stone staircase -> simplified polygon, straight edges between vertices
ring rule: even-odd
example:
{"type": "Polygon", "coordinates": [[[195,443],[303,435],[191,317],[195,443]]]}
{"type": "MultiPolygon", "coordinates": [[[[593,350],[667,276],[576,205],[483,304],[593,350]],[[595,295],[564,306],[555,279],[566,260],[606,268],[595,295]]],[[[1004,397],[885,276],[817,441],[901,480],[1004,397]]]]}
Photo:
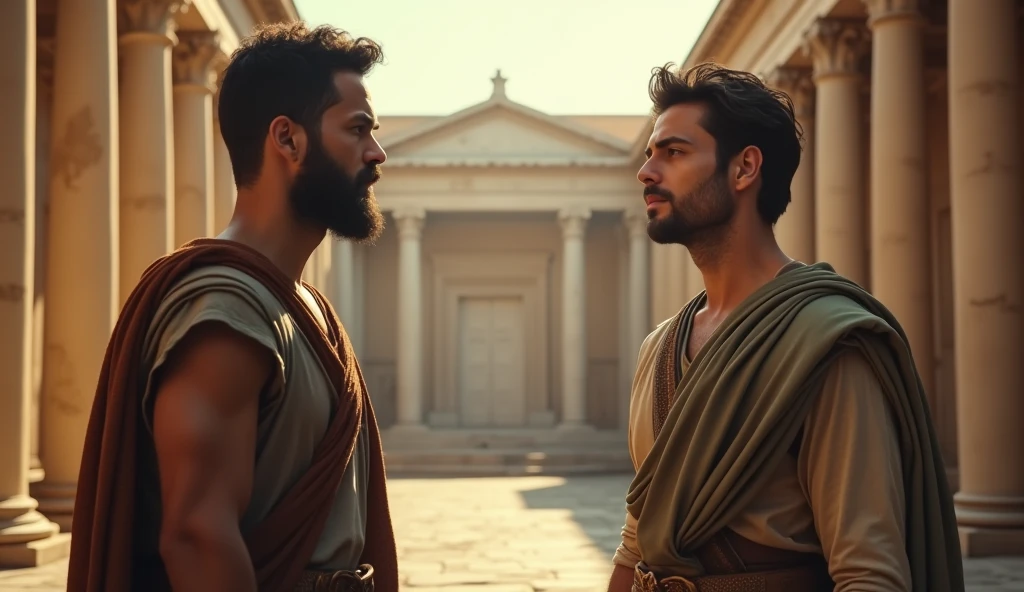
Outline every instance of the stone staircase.
{"type": "Polygon", "coordinates": [[[441,477],[604,474],[630,472],[632,468],[624,432],[613,430],[575,429],[498,429],[478,430],[418,428],[414,429],[391,428],[382,433],[387,469],[389,477],[441,477]]]}

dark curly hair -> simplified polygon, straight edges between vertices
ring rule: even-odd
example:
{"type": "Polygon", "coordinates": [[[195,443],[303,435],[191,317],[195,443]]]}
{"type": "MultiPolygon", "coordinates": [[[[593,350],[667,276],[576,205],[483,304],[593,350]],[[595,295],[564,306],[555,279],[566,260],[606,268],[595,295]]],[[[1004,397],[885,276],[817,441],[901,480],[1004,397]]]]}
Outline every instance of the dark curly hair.
{"type": "Polygon", "coordinates": [[[767,87],[757,76],[747,72],[731,70],[710,62],[697,65],[681,73],[670,63],[653,70],[649,88],[655,118],[677,104],[702,104],[707,110],[701,125],[715,140],[718,172],[724,172],[730,159],[749,146],[756,146],[762,153],[762,186],[757,201],[758,212],[766,223],[775,224],[791,200],[791,182],[800,161],[803,130],[795,118],[793,102],[786,93],[767,87]]]}
{"type": "Polygon", "coordinates": [[[351,71],[366,76],[376,64],[383,62],[383,52],[378,42],[365,38],[355,39],[345,31],[324,25],[310,30],[302,21],[293,23],[261,25],[237,48],[224,72],[219,90],[218,113],[222,135],[228,150],[237,186],[242,187],[252,184],[260,174],[265,139],[272,119],[282,115],[291,118],[317,137],[320,119],[325,110],[341,99],[333,82],[333,75],[340,71],[351,71]]]}

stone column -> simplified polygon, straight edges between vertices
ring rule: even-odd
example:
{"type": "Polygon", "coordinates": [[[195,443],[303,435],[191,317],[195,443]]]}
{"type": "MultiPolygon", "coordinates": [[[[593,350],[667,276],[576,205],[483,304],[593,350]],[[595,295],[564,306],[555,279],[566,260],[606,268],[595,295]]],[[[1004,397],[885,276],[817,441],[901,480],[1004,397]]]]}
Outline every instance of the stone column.
{"type": "Polygon", "coordinates": [[[214,177],[212,97],[214,86],[212,65],[219,52],[217,33],[205,31],[189,31],[178,33],[178,43],[172,52],[175,192],[175,247],[197,238],[213,236],[214,232],[214,177]]]}
{"type": "Polygon", "coordinates": [[[180,0],[122,0],[118,2],[119,38],[119,65],[120,221],[119,303],[123,303],[135,287],[142,274],[154,260],[166,254],[173,248],[174,188],[171,94],[171,48],[175,40],[171,16],[180,4],[180,0]]]}
{"type": "Polygon", "coordinates": [[[31,453],[32,422],[31,386],[35,228],[36,27],[36,0],[8,0],[0,9],[0,54],[5,58],[0,64],[0,78],[8,85],[0,96],[0,120],[8,134],[9,153],[0,162],[0,177],[5,181],[5,191],[0,194],[0,324],[7,334],[0,342],[0,450],[4,451],[0,459],[0,566],[34,566],[41,563],[40,551],[47,549],[67,552],[70,546],[65,534],[61,549],[52,549],[59,527],[36,511],[38,504],[29,494],[29,476],[31,453]]]}
{"type": "MultiPolygon", "coordinates": [[[[218,234],[224,230],[230,222],[237,197],[237,192],[229,153],[221,132],[218,110],[218,99],[219,93],[214,93],[212,113],[214,137],[213,141],[214,159],[214,222],[213,235],[218,234]]],[[[214,68],[218,73],[218,80],[228,62],[224,54],[219,54],[214,61],[214,68]]]]}
{"type": "Polygon", "coordinates": [[[871,176],[870,289],[894,314],[907,333],[926,392],[933,396],[935,346],[933,338],[932,295],[933,291],[930,228],[931,215],[926,170],[926,91],[923,58],[923,19],[917,8],[917,0],[868,0],[869,24],[873,33],[870,164],[871,176]]]}
{"type": "Polygon", "coordinates": [[[557,216],[562,229],[564,242],[562,266],[563,270],[562,297],[562,417],[561,428],[584,428],[586,417],[586,376],[587,356],[585,322],[586,315],[585,256],[584,237],[587,223],[591,216],[591,210],[583,208],[573,208],[560,211],[557,216]]]}
{"type": "Polygon", "coordinates": [[[354,268],[354,246],[352,242],[347,240],[340,240],[333,243],[332,263],[334,283],[333,292],[338,315],[355,347],[353,333],[355,322],[355,294],[356,290],[354,268]]]}
{"type": "Polygon", "coordinates": [[[808,263],[815,262],[815,144],[814,140],[815,126],[814,112],[815,108],[815,90],[811,72],[802,68],[783,67],[776,70],[770,78],[772,85],[786,93],[793,99],[796,118],[803,131],[804,144],[800,163],[791,184],[791,202],[775,227],[775,233],[780,246],[791,258],[808,263]]]}
{"type": "Polygon", "coordinates": [[[40,509],[66,531],[70,526],[83,443],[105,349],[116,320],[119,300],[118,249],[118,114],[115,11],[115,0],[60,0],[57,9],[52,140],[50,159],[50,193],[44,326],[44,357],[40,454],[46,477],[37,487],[40,509]]]}
{"type": "Polygon", "coordinates": [[[647,233],[648,218],[645,210],[627,210],[624,216],[629,242],[629,254],[627,292],[627,321],[626,325],[627,365],[620,370],[625,390],[621,391],[618,401],[619,424],[622,429],[628,427],[629,400],[629,386],[636,368],[636,363],[642,343],[653,327],[650,321],[650,276],[651,258],[650,249],[651,241],[647,233]]]}
{"type": "Polygon", "coordinates": [[[398,227],[399,243],[399,267],[398,290],[399,297],[396,376],[397,390],[397,428],[421,428],[423,419],[423,335],[422,322],[421,235],[426,213],[422,208],[407,208],[393,212],[398,227]]]}
{"type": "Polygon", "coordinates": [[[648,218],[645,211],[629,210],[624,215],[624,221],[629,235],[628,316],[628,333],[629,355],[635,360],[643,341],[652,328],[649,322],[649,287],[650,283],[649,254],[650,239],[647,233],[648,218]]]}
{"type": "Polygon", "coordinates": [[[814,80],[817,86],[815,126],[815,254],[818,260],[832,264],[838,272],[867,288],[868,272],[867,262],[865,154],[862,131],[861,94],[863,79],[859,68],[861,59],[868,48],[868,34],[860,20],[819,19],[807,33],[805,48],[812,56],[814,80]]]}
{"type": "Polygon", "coordinates": [[[1020,428],[1024,412],[1024,233],[1020,227],[1024,216],[1024,198],[1019,164],[1023,156],[1020,133],[1020,69],[1017,62],[1018,3],[1014,0],[949,0],[949,81],[951,205],[956,336],[956,385],[960,490],[954,495],[964,555],[1024,554],[1024,429],[1020,428]]]}

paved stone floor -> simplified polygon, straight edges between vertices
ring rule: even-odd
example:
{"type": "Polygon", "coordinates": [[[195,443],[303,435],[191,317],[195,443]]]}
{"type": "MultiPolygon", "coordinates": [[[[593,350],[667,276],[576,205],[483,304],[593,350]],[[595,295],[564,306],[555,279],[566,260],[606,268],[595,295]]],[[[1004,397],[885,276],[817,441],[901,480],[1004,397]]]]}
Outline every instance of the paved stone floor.
{"type": "MultiPolygon", "coordinates": [[[[390,485],[404,591],[415,592],[591,592],[604,590],[610,569],[609,559],[617,544],[622,517],[622,497],[629,479],[622,475],[568,478],[538,477],[462,479],[394,479],[390,485]]],[[[969,592],[997,592],[1024,591],[1024,558],[967,560],[966,567],[969,592]]],[[[36,569],[0,571],[0,592],[63,592],[66,561],[36,569]]]]}

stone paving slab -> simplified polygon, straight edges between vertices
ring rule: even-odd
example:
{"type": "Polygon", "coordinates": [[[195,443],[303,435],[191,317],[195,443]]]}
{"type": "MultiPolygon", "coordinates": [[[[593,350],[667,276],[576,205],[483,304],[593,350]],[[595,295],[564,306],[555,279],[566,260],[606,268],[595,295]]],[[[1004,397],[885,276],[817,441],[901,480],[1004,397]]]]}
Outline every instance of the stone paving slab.
{"type": "MultiPolygon", "coordinates": [[[[600,592],[606,589],[611,556],[619,541],[619,529],[624,516],[623,496],[630,478],[623,475],[604,476],[437,479],[394,479],[389,483],[397,539],[403,592],[600,592]]],[[[966,559],[965,566],[969,592],[1024,592],[1024,558],[966,559]]],[[[0,571],[0,592],[64,592],[67,565],[65,561],[34,569],[0,571]]]]}

